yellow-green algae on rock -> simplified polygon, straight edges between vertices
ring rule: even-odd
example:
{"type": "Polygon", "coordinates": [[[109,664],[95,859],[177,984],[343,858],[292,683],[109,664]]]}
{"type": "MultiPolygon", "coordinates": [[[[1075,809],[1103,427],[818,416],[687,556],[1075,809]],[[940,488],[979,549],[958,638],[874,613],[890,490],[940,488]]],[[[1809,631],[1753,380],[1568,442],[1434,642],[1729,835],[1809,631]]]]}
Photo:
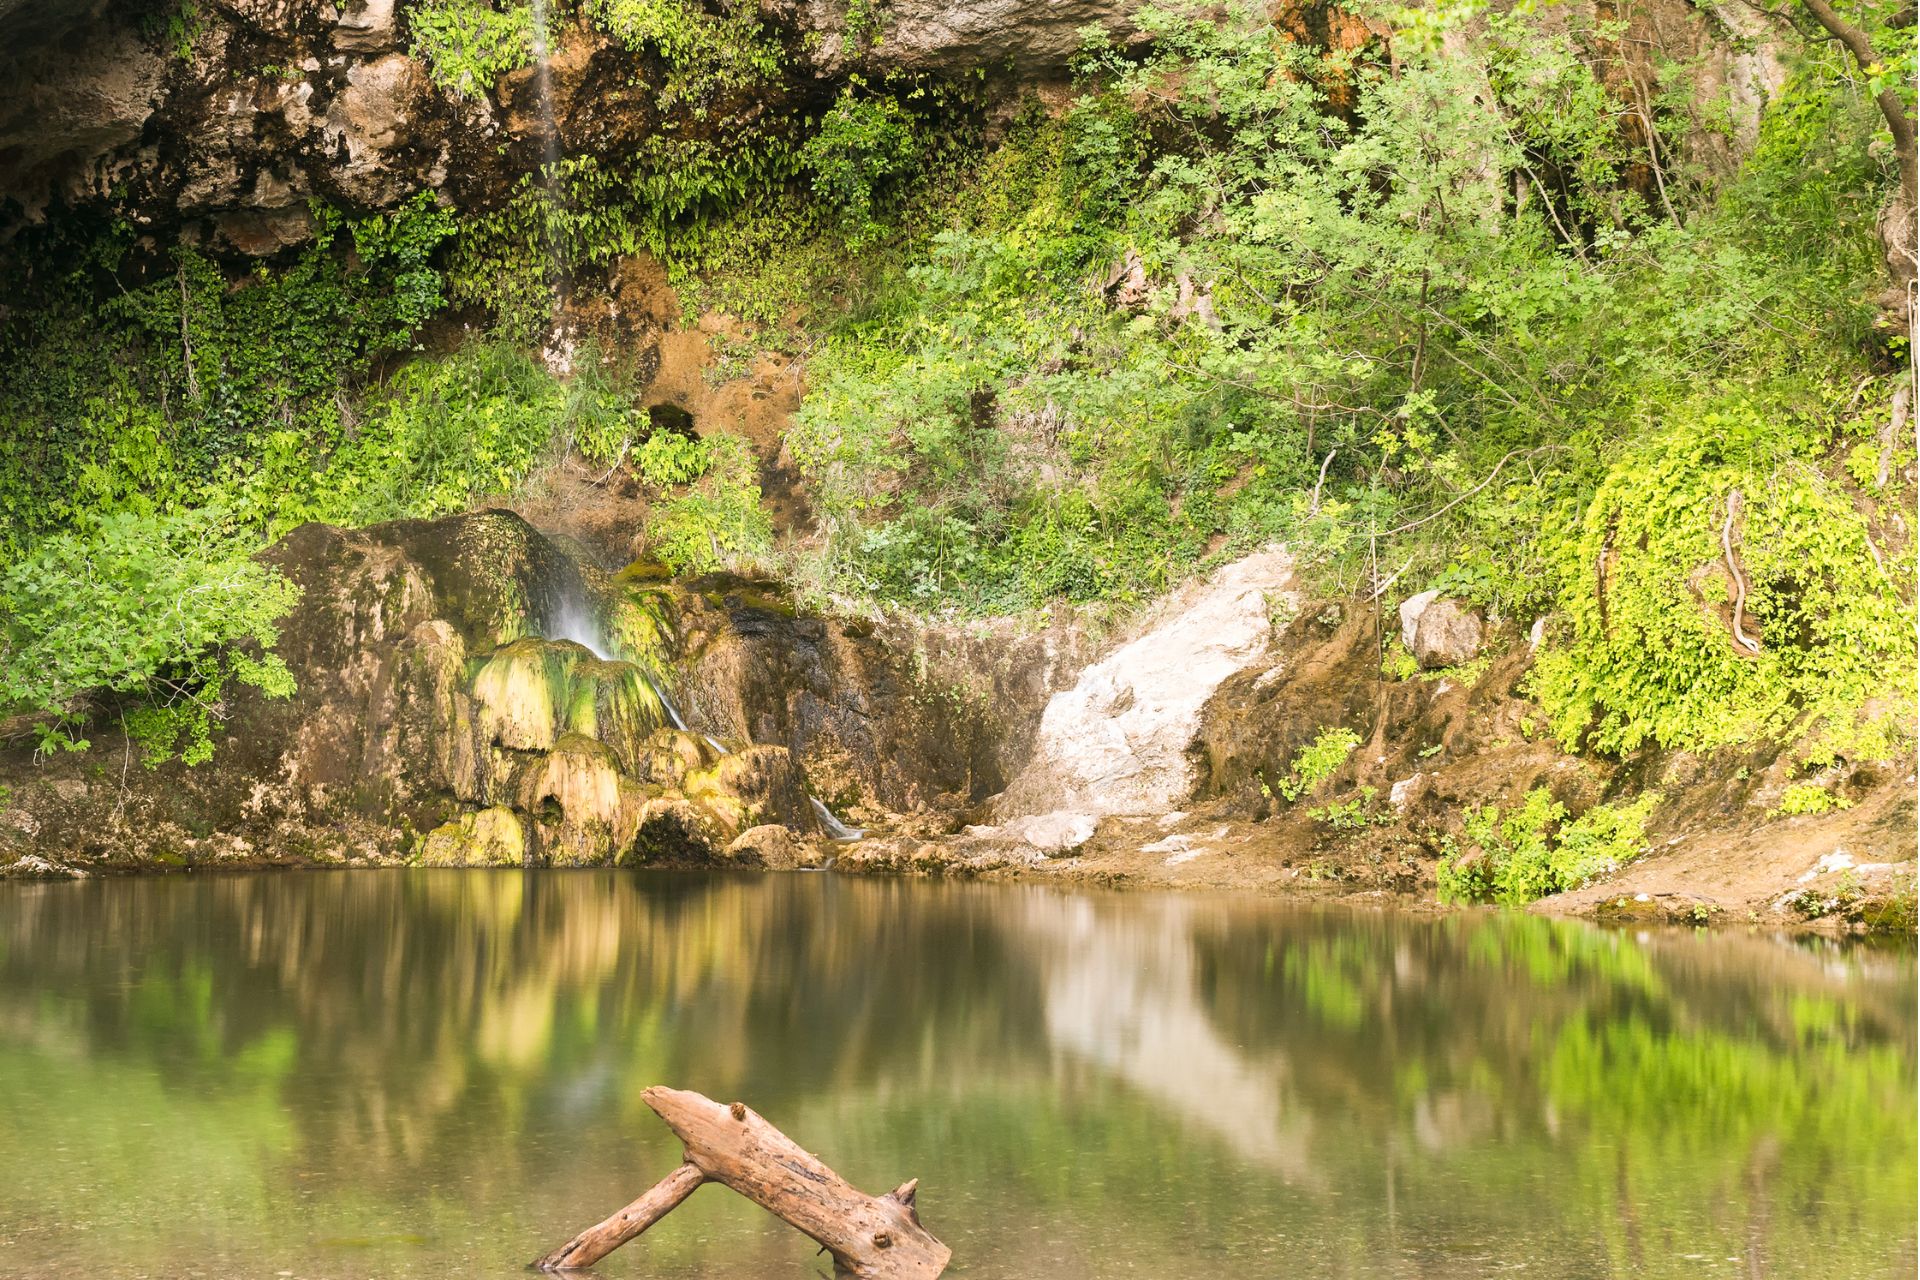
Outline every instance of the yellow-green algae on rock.
{"type": "Polygon", "coordinates": [[[566,731],[597,740],[611,749],[624,771],[637,774],[648,737],[667,723],[666,709],[657,690],[632,663],[589,659],[576,663],[569,674],[562,726],[566,731]]]}
{"type": "Polygon", "coordinates": [[[447,822],[428,834],[422,846],[420,861],[423,866],[437,867],[521,866],[526,854],[526,832],[517,813],[504,806],[494,806],[447,822]]]}
{"type": "Polygon", "coordinates": [[[568,704],[569,677],[574,664],[590,654],[579,644],[530,638],[506,644],[487,659],[474,679],[473,693],[480,706],[479,724],[489,741],[517,750],[548,750],[557,738],[557,712],[568,704]]]}

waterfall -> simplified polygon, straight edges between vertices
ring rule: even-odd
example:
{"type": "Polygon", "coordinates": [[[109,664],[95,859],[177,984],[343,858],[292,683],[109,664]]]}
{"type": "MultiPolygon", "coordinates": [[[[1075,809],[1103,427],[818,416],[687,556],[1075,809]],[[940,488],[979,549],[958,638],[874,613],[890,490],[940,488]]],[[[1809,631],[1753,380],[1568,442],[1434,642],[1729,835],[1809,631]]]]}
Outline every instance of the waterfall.
{"type": "MultiPolygon", "coordinates": [[[[581,601],[569,597],[547,624],[547,639],[576,642],[602,661],[626,661],[615,657],[609,652],[611,648],[598,622],[581,601]]],[[[827,837],[837,842],[853,842],[863,838],[866,830],[851,827],[840,820],[822,801],[810,794],[808,800],[827,837]]],[[[643,664],[632,663],[658,700],[673,727],[680,732],[693,732],[675,704],[643,664]]],[[[716,736],[700,731],[700,736],[721,756],[732,753],[716,736]]]]}
{"type": "Polygon", "coordinates": [[[809,801],[818,819],[829,838],[837,842],[851,842],[861,840],[865,834],[864,829],[851,828],[837,818],[825,804],[816,797],[809,795],[809,801]]]}
{"type": "MultiPolygon", "coordinates": [[[[541,179],[546,187],[549,200],[555,212],[565,200],[560,171],[560,137],[554,107],[550,71],[549,26],[549,0],[531,0],[532,27],[531,40],[534,62],[534,85],[540,111],[542,155],[541,179]]],[[[559,243],[549,243],[548,248],[549,277],[557,305],[566,289],[566,271],[559,243]]]]}

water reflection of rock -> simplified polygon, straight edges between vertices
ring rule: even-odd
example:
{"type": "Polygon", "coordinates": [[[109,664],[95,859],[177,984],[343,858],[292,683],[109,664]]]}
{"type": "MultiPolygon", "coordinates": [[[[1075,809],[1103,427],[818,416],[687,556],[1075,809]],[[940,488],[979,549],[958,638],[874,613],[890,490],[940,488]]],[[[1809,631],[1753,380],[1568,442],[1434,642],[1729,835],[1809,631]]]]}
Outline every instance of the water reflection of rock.
{"type": "Polygon", "coordinates": [[[1192,898],[1120,899],[1030,895],[1008,924],[1038,972],[1048,1038],[1056,1050],[1091,1062],[1171,1112],[1200,1127],[1244,1158],[1279,1171],[1290,1180],[1312,1178],[1309,1144],[1312,1118],[1286,1100],[1287,1057],[1276,1049],[1252,1055],[1223,1036],[1203,997],[1194,947],[1196,914],[1206,909],[1192,898]]]}
{"type": "MultiPolygon", "coordinates": [[[[679,1155],[635,1100],[661,1080],[743,1098],[797,1134],[860,1186],[920,1174],[943,1236],[981,1277],[1107,1274],[1091,1263],[1116,1247],[1157,1275],[1204,1275],[1177,1245],[1205,1238],[1246,1262],[1256,1237],[1389,1258],[1421,1234],[1472,1240],[1477,1256],[1539,1257],[1547,1273],[1615,1275],[1591,1244],[1626,1213],[1645,1239],[1711,1236],[1722,1256],[1746,1248],[1739,1234],[1757,1205],[1845,1203],[1854,1226],[1826,1214],[1773,1213],[1757,1229],[1773,1258],[1835,1257],[1835,1274],[1875,1274],[1879,1246],[1909,1230],[1910,1194],[1886,1172],[1912,1149],[1914,1009],[1912,952],[1808,951],[1758,938],[1659,933],[1645,939],[1520,915],[1420,920],[1200,896],[1058,894],[1043,889],[827,877],[358,873],[0,886],[0,1182],[15,1220],[53,1223],[105,1184],[136,1200],[143,1232],[124,1255],[205,1260],[194,1214],[320,1211],[356,1237],[431,1226],[519,1259],[586,1206],[614,1208],[679,1155]],[[1384,1185],[1395,1187],[1397,1228],[1380,1212],[1384,1185]],[[1561,1246],[1587,1269],[1546,1265],[1561,1246]]],[[[781,1232],[752,1238],[753,1220],[701,1205],[684,1234],[649,1247],[676,1276],[786,1274],[781,1232]]],[[[313,1275],[401,1274],[404,1249],[313,1275]]],[[[272,1274],[264,1258],[223,1253],[228,1274],[272,1274]]]]}

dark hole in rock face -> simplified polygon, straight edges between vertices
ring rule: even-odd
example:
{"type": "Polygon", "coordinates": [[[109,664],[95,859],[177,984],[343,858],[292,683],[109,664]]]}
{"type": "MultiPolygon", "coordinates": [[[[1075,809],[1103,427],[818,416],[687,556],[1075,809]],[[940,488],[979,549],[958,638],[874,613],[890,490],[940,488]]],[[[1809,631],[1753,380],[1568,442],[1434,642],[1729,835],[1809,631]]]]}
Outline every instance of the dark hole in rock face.
{"type": "Polygon", "coordinates": [[[535,811],[538,821],[544,825],[557,826],[564,822],[564,809],[555,796],[547,796],[540,801],[535,811]]]}
{"type": "Polygon", "coordinates": [[[693,414],[678,406],[670,404],[657,404],[648,407],[646,411],[653,431],[677,434],[691,439],[697,436],[693,414]]]}

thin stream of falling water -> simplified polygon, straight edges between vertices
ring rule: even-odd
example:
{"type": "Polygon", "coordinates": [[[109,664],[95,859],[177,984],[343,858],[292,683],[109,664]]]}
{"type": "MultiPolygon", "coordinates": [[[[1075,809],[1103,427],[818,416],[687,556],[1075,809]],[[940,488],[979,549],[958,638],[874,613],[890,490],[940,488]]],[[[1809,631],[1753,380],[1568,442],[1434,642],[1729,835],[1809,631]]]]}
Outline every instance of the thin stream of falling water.
{"type": "MultiPolygon", "coordinates": [[[[609,646],[597,623],[580,603],[567,601],[548,625],[549,638],[577,643],[602,660],[615,660],[609,652],[609,646]]],[[[809,802],[827,836],[837,842],[852,842],[863,838],[866,830],[851,827],[843,822],[819,799],[809,794],[809,802]]],[[[633,663],[635,668],[653,692],[673,727],[680,732],[693,732],[676,705],[643,664],[633,663]]],[[[716,736],[701,731],[700,736],[721,756],[732,753],[716,736]]]]}
{"type": "MultiPolygon", "coordinates": [[[[563,199],[560,170],[559,133],[553,105],[550,70],[548,0],[531,0],[532,27],[531,40],[534,57],[535,85],[542,120],[542,180],[547,186],[550,201],[557,207],[563,199]]],[[[601,659],[609,657],[597,627],[579,607],[569,604],[562,612],[552,638],[575,640],[601,659]]],[[[849,842],[863,838],[865,831],[845,825],[819,798],[809,795],[809,801],[823,829],[834,841],[849,842]]],[[[676,730],[692,732],[677,707],[643,666],[638,668],[676,730]]],[[[557,304],[565,288],[564,266],[558,245],[552,245],[549,258],[550,278],[557,304]]],[[[699,735],[722,756],[731,753],[715,736],[703,733],[699,735]]]]}
{"type": "MultiPolygon", "coordinates": [[[[534,58],[535,88],[542,122],[542,180],[547,187],[550,201],[557,208],[564,198],[560,172],[560,141],[551,88],[549,37],[549,0],[531,0],[532,25],[531,40],[534,58]]],[[[565,272],[559,245],[549,245],[549,265],[550,281],[557,299],[565,287],[565,272]]]]}

